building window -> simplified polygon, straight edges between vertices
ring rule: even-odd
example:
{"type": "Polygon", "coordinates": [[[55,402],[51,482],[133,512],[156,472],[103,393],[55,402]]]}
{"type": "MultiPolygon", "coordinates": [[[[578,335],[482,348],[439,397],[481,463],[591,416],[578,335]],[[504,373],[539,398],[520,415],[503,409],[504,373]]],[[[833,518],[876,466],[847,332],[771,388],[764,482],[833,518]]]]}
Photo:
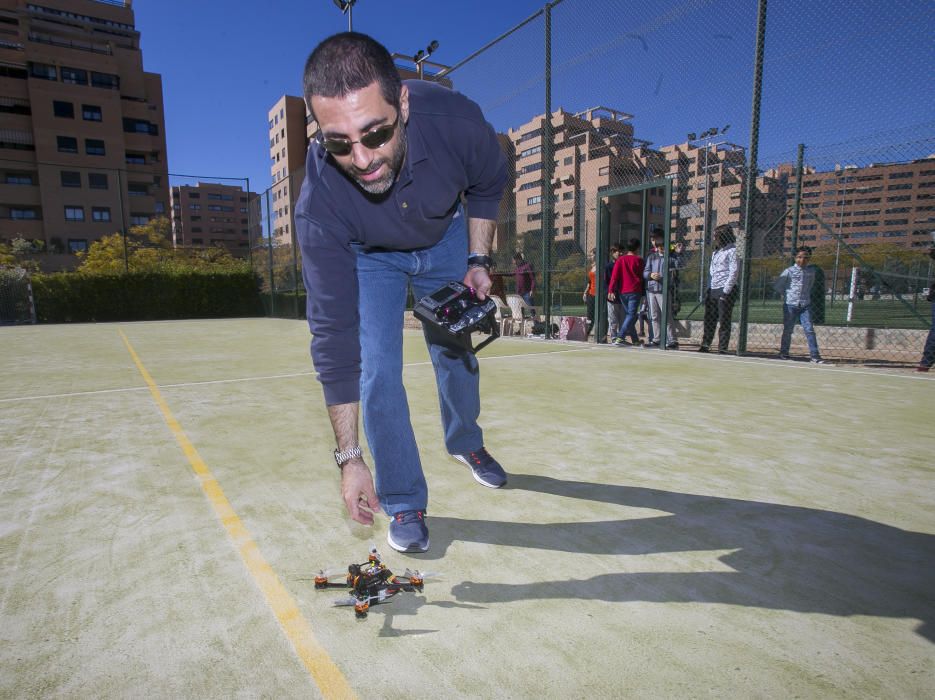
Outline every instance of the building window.
{"type": "Polygon", "coordinates": [[[36,209],[19,207],[11,207],[9,211],[11,219],[20,220],[35,220],[39,218],[38,213],[36,209]]]}
{"type": "Polygon", "coordinates": [[[108,178],[107,174],[99,173],[88,173],[88,180],[89,188],[94,189],[101,189],[105,190],[108,189],[108,178]]]}
{"type": "Polygon", "coordinates": [[[64,83],[80,85],[88,85],[88,75],[86,70],[65,67],[61,67],[61,79],[64,83]]]}
{"type": "Polygon", "coordinates": [[[74,119],[74,105],[69,102],[61,101],[53,101],[53,112],[55,117],[74,119]]]}
{"type": "Polygon", "coordinates": [[[105,143],[103,140],[93,139],[86,139],[85,142],[86,150],[86,154],[91,155],[105,155],[105,143]]]}
{"type": "Polygon", "coordinates": [[[150,222],[150,215],[135,214],[131,214],[129,218],[130,218],[130,224],[135,226],[144,225],[150,222]]]}
{"type": "Polygon", "coordinates": [[[190,204],[189,205],[189,209],[195,211],[197,211],[201,209],[201,205],[192,203],[190,204]]]}
{"type": "Polygon", "coordinates": [[[93,87],[97,87],[113,89],[119,89],[120,85],[120,81],[119,76],[111,74],[99,73],[91,71],[91,84],[93,87]]]}
{"type": "MultiPolygon", "coordinates": [[[[54,81],[57,80],[56,66],[42,63],[29,63],[29,74],[31,77],[54,81]]],[[[63,81],[64,79],[64,71],[63,73],[63,81]]]]}
{"type": "Polygon", "coordinates": [[[61,171],[60,175],[61,177],[61,187],[81,187],[81,180],[79,172],[67,171],[61,171]]]}
{"type": "Polygon", "coordinates": [[[68,248],[70,253],[86,252],[88,248],[87,239],[68,239],[68,248]]]}
{"type": "Polygon", "coordinates": [[[189,192],[188,195],[190,199],[199,199],[200,197],[200,193],[196,192],[189,192]]]}
{"type": "Polygon", "coordinates": [[[82,116],[84,120],[102,122],[102,110],[100,106],[82,104],[82,116]]]}
{"type": "Polygon", "coordinates": [[[144,154],[137,153],[131,152],[126,152],[125,158],[126,164],[137,164],[146,165],[146,159],[144,154]]]}
{"type": "Polygon", "coordinates": [[[4,182],[5,184],[24,185],[31,185],[35,184],[34,180],[32,175],[27,173],[6,173],[4,182]]]}
{"type": "Polygon", "coordinates": [[[57,151],[64,153],[78,153],[78,146],[76,137],[59,136],[57,138],[57,151]]]}
{"type": "Polygon", "coordinates": [[[123,118],[123,131],[129,133],[140,133],[154,135],[158,135],[158,129],[156,125],[148,121],[139,119],[127,118],[123,118]]]}
{"type": "Polygon", "coordinates": [[[154,203],[154,214],[164,214],[165,210],[165,207],[163,202],[158,201],[154,203]]]}
{"type": "Polygon", "coordinates": [[[65,220],[73,222],[83,222],[85,218],[83,207],[74,205],[66,205],[64,208],[65,220]]]}
{"type": "Polygon", "coordinates": [[[537,196],[529,197],[527,200],[527,205],[532,205],[540,203],[542,200],[542,196],[540,195],[535,195],[537,196]]]}
{"type": "Polygon", "coordinates": [[[109,207],[92,207],[92,220],[96,222],[111,222],[111,212],[109,207]]]}
{"type": "Polygon", "coordinates": [[[148,196],[149,193],[147,184],[137,183],[128,183],[127,188],[129,196],[148,196]]]}

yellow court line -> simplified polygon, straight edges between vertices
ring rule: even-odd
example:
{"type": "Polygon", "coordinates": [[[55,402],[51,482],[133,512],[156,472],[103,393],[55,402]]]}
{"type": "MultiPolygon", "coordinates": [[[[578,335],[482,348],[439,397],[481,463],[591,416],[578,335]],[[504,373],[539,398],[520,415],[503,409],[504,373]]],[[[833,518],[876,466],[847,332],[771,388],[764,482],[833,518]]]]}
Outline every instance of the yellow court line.
{"type": "Polygon", "coordinates": [[[238,551],[247,569],[266,599],[284,633],[320,691],[325,698],[352,698],[356,697],[347,680],[321,645],[317,641],[309,624],[300,611],[295,601],[262,555],[256,543],[234,510],[217,481],[173,415],[152,377],[143,364],[123,331],[119,330],[120,335],[169,427],[189,462],[215,512],[238,551]]]}

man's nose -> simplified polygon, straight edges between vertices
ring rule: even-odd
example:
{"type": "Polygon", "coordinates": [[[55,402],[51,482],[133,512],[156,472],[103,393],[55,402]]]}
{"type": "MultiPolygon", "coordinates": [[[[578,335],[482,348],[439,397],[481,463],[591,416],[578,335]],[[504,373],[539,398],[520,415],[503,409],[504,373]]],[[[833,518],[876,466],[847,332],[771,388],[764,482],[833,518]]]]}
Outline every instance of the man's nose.
{"type": "Polygon", "coordinates": [[[354,166],[360,170],[367,170],[373,159],[373,151],[357,141],[352,146],[352,158],[354,166]]]}

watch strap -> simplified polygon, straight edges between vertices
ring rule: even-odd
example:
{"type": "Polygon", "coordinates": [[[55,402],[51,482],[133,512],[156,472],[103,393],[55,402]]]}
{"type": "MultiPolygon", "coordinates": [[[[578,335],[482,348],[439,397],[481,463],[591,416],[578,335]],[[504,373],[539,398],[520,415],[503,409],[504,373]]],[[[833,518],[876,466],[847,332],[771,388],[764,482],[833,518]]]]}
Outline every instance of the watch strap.
{"type": "Polygon", "coordinates": [[[482,267],[489,271],[493,264],[493,259],[488,255],[476,253],[471,253],[467,259],[468,267],[482,267]]]}
{"type": "Polygon", "coordinates": [[[344,451],[334,450],[334,457],[338,467],[341,468],[352,459],[362,457],[362,451],[359,444],[344,451]]]}

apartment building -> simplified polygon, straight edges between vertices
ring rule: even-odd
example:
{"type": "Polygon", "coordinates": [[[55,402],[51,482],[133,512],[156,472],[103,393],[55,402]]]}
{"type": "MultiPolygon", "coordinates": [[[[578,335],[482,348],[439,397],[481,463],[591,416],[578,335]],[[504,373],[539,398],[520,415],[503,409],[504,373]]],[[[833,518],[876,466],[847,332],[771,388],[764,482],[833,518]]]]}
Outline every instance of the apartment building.
{"type": "MultiPolygon", "coordinates": [[[[798,244],[817,246],[833,244],[839,234],[851,247],[872,243],[892,243],[907,247],[928,247],[935,241],[935,156],[909,162],[872,164],[865,167],[843,166],[823,173],[807,167],[803,176],[798,238],[798,244]]],[[[790,209],[794,206],[796,185],[793,165],[785,165],[771,173],[785,181],[784,203],[790,209]]],[[[786,251],[791,250],[793,221],[790,215],[785,220],[783,245],[786,251]]]]}
{"type": "Polygon", "coordinates": [[[139,33],[135,27],[131,0],[0,0],[0,242],[19,237],[34,241],[48,254],[39,257],[45,269],[67,269],[76,263],[73,253],[84,250],[96,239],[168,213],[169,193],[161,75],[144,72],[139,33]]]}
{"type": "Polygon", "coordinates": [[[314,132],[314,123],[308,114],[303,98],[283,95],[268,112],[270,165],[272,185],[267,194],[269,199],[261,204],[268,210],[273,239],[278,244],[291,244],[294,234],[294,219],[293,210],[304,176],[304,169],[309,139],[314,132]]]}
{"type": "Polygon", "coordinates": [[[244,191],[241,187],[212,183],[199,182],[196,186],[183,185],[171,187],[172,211],[171,219],[173,244],[177,247],[184,246],[200,247],[223,246],[234,256],[245,257],[249,255],[251,241],[257,241],[261,234],[259,201],[256,193],[244,191]]]}
{"type": "MultiPolygon", "coordinates": [[[[596,203],[599,190],[641,183],[665,173],[667,166],[664,155],[633,135],[632,115],[613,108],[598,106],[573,114],[560,109],[552,114],[554,172],[552,182],[547,185],[553,192],[554,215],[553,236],[556,243],[576,243],[582,251],[593,248],[596,241],[597,212],[596,203]]],[[[515,222],[519,249],[523,237],[541,231],[544,193],[542,171],[544,115],[539,115],[508,134],[515,150],[515,222]]],[[[609,206],[609,230],[611,241],[623,241],[640,234],[642,223],[642,194],[635,193],[613,198],[609,206]]],[[[663,226],[664,206],[661,189],[648,193],[648,224],[651,229],[663,226]]]]}
{"type": "MultiPolygon", "coordinates": [[[[305,173],[304,169],[308,146],[318,127],[308,110],[302,97],[282,95],[268,112],[268,127],[271,185],[268,204],[264,201],[262,206],[269,212],[269,222],[273,240],[278,245],[292,244],[294,234],[294,208],[305,173]]],[[[401,54],[391,54],[402,80],[417,79],[421,78],[434,80],[447,87],[452,87],[451,81],[444,78],[437,78],[438,69],[445,67],[439,64],[424,60],[421,74],[412,57],[401,54]]]]}

